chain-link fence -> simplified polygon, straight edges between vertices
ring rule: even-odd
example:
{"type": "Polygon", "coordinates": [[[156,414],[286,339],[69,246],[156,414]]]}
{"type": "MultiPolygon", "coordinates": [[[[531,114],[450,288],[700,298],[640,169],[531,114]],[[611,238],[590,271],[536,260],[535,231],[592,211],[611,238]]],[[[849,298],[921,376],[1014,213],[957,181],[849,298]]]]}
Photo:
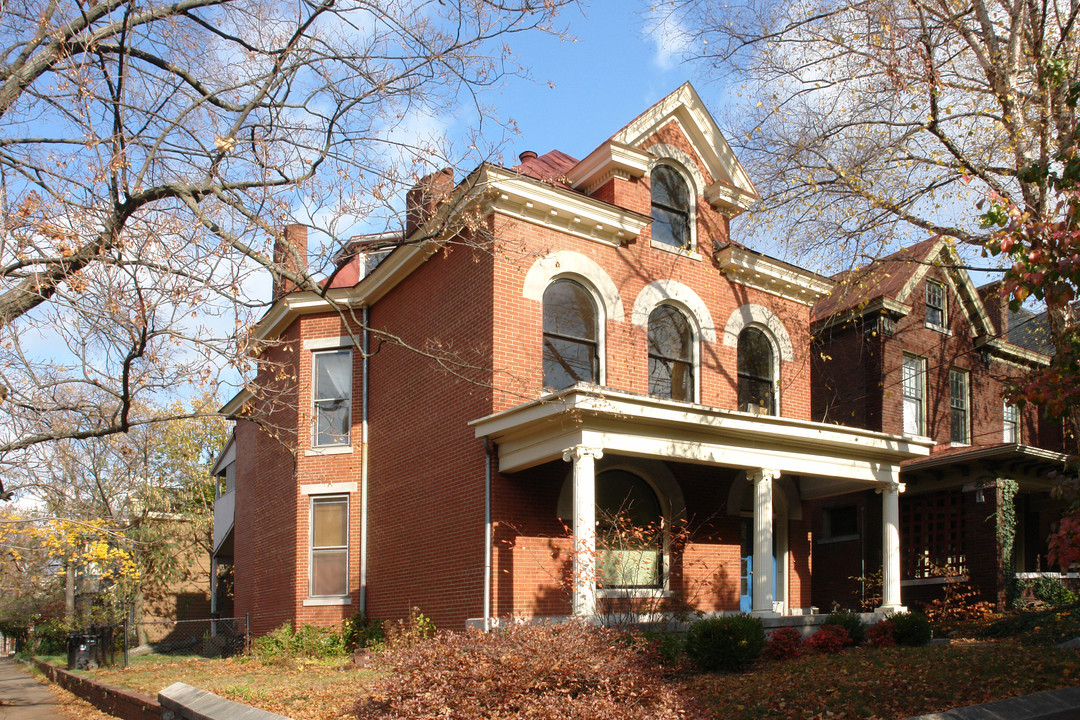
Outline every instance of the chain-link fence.
{"type": "Polygon", "coordinates": [[[229,657],[246,652],[249,638],[249,623],[247,617],[204,619],[134,623],[126,631],[125,664],[133,658],[150,655],[156,655],[215,658],[229,657]]]}

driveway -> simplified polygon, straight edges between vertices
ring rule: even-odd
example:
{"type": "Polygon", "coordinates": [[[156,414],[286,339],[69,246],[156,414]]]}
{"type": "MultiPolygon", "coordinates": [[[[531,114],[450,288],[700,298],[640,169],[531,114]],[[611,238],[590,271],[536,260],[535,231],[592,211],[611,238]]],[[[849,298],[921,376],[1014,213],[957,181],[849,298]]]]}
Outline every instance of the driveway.
{"type": "Polygon", "coordinates": [[[0,658],[0,720],[67,720],[59,712],[55,698],[44,685],[28,673],[24,665],[17,663],[11,658],[0,658]]]}

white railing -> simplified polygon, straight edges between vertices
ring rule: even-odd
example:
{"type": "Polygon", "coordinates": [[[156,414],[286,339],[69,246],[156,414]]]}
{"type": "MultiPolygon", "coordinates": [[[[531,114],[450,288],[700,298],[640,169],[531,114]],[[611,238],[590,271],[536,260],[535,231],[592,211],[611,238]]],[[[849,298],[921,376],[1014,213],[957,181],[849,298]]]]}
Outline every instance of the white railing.
{"type": "Polygon", "coordinates": [[[213,543],[214,553],[218,550],[233,526],[235,509],[235,491],[230,491],[216,499],[214,506],[214,524],[213,543]]]}

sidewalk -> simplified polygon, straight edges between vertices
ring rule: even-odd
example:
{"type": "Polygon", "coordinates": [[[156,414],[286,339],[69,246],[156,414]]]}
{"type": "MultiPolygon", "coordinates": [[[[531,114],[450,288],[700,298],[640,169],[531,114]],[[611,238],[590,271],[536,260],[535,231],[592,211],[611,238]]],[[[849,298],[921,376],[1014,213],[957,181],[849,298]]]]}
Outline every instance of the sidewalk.
{"type": "Polygon", "coordinates": [[[56,699],[43,684],[30,675],[26,667],[5,656],[0,661],[0,720],[66,720],[56,708],[56,699]]]}

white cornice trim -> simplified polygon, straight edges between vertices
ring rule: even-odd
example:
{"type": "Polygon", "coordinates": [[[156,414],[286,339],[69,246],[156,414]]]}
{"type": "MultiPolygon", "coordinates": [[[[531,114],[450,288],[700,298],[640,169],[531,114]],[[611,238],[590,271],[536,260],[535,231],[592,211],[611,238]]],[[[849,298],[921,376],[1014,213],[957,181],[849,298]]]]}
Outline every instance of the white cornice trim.
{"type": "Polygon", "coordinates": [[[249,388],[244,388],[226,403],[219,411],[221,415],[227,418],[234,419],[238,418],[243,407],[247,402],[254,398],[254,395],[249,388]]]}
{"type": "MultiPolygon", "coordinates": [[[[638,117],[613,137],[613,141],[632,146],[638,146],[672,119],[677,120],[715,182],[723,181],[749,198],[757,199],[759,195],[751,179],[739,162],[715,122],[691,84],[687,82],[638,117]]],[[[706,199],[713,203],[706,190],[706,199]]]]}
{"type": "Polygon", "coordinates": [[[985,343],[979,343],[976,347],[990,347],[995,354],[1008,361],[1019,363],[1023,366],[1036,365],[1045,367],[1050,365],[1052,358],[1048,355],[1022,347],[998,338],[988,339],[985,343]]]}
{"type": "Polygon", "coordinates": [[[566,174],[574,188],[590,194],[605,183],[612,176],[629,178],[642,177],[647,171],[652,159],[649,154],[630,146],[614,142],[607,142],[599,147],[566,174]]]}
{"type": "Polygon", "coordinates": [[[706,201],[720,212],[730,217],[734,217],[749,209],[759,198],[755,193],[749,193],[720,180],[706,187],[704,194],[706,201]]]}
{"type": "Polygon", "coordinates": [[[479,170],[478,186],[490,190],[493,210],[521,220],[613,246],[618,246],[637,237],[651,221],[650,217],[626,210],[567,189],[558,188],[491,165],[485,165],[479,170]]]}
{"type": "Polygon", "coordinates": [[[715,254],[720,268],[730,280],[794,301],[810,306],[831,292],[835,285],[833,281],[811,272],[745,249],[735,245],[729,245],[715,254]]]}
{"type": "Polygon", "coordinates": [[[927,438],[900,436],[781,417],[762,416],[711,407],[693,405],[579,384],[560,392],[471,422],[477,437],[492,437],[499,445],[500,469],[511,472],[560,458],[565,448],[577,444],[592,444],[616,454],[679,459],[743,468],[768,467],[795,474],[846,478],[867,482],[881,482],[897,479],[900,461],[927,456],[934,442],[927,438]]]}
{"type": "Polygon", "coordinates": [[[850,309],[812,323],[812,327],[815,332],[820,332],[838,325],[842,325],[870,314],[886,313],[899,319],[908,315],[912,309],[910,305],[898,302],[890,298],[878,298],[863,306],[850,309]]]}

